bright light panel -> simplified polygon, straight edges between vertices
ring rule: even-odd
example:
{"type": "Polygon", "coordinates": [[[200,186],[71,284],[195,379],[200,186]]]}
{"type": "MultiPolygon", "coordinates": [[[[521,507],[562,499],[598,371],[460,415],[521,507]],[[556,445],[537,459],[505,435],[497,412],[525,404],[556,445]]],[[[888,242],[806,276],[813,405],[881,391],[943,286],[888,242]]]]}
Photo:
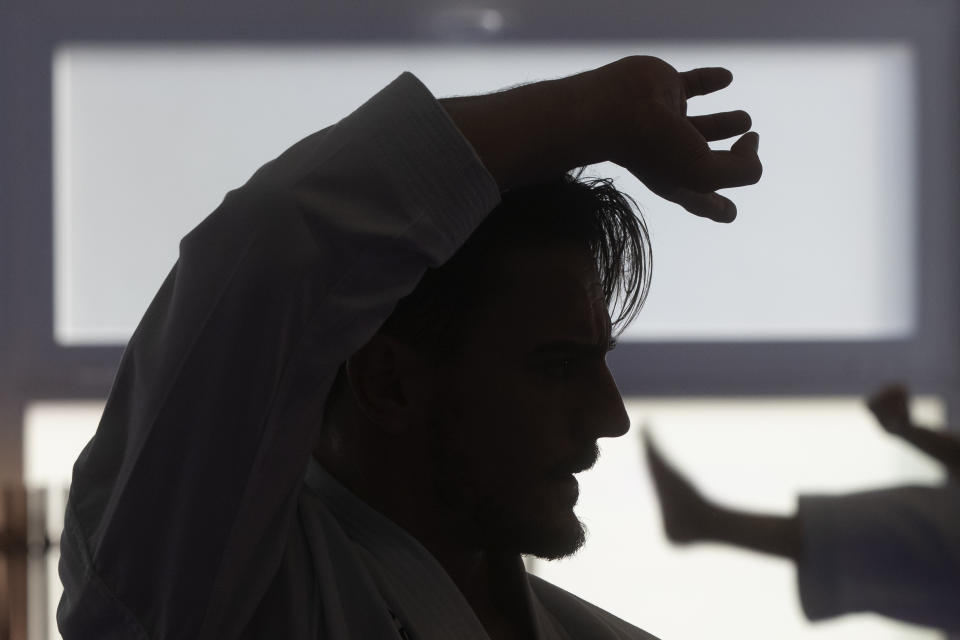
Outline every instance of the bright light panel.
{"type": "MultiPolygon", "coordinates": [[[[67,45],[54,56],[55,263],[55,338],[63,344],[125,343],[177,255],[178,240],[260,165],[303,136],[343,117],[403,70],[413,70],[438,96],[475,93],[592,68],[629,54],[648,53],[662,57],[681,69],[722,64],[735,71],[734,86],[718,95],[693,100],[690,113],[748,108],[761,135],[765,174],[761,185],[733,192],[742,214],[735,225],[719,226],[691,216],[651,195],[631,177],[619,185],[634,196],[650,223],[655,253],[654,285],[645,310],[624,337],[631,340],[793,340],[908,337],[914,326],[914,96],[912,51],[904,44],[745,43],[709,44],[634,42],[568,46],[349,46],[296,48],[276,46],[67,45]]],[[[601,174],[624,175],[618,167],[603,166],[601,174]]]]}

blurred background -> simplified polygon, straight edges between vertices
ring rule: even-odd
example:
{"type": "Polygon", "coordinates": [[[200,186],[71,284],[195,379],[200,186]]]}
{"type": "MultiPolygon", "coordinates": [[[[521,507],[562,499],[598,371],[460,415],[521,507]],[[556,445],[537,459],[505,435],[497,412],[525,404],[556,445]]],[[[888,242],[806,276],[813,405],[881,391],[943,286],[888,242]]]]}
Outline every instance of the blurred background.
{"type": "Polygon", "coordinates": [[[57,545],[72,462],[95,429],[124,345],[176,256],[178,240],[256,169],[295,140],[342,117],[405,69],[414,72],[438,96],[475,93],[582,71],[633,53],[658,55],[677,67],[727,66],[736,76],[732,88],[691,102],[691,114],[747,107],[762,138],[763,181],[734,195],[741,213],[735,225],[719,226],[685,215],[612,165],[591,166],[590,173],[613,176],[635,198],[649,226],[654,250],[653,286],[646,307],[609,358],[634,424],[628,436],[605,444],[597,470],[583,476],[580,514],[592,532],[587,547],[571,561],[530,563],[535,572],[667,640],[701,637],[915,640],[947,637],[936,631],[864,613],[810,625],[801,614],[792,564],[710,544],[679,550],[667,544],[639,445],[643,428],[655,433],[664,450],[714,499],[763,511],[791,514],[799,493],[834,493],[901,484],[937,484],[945,478],[941,468],[878,429],[863,406],[863,395],[897,379],[913,389],[916,417],[934,428],[960,424],[960,160],[960,46],[960,10],[953,0],[814,0],[802,3],[692,0],[427,2],[313,3],[297,0],[171,3],[0,0],[0,450],[0,639],[58,639],[53,614],[61,590],[56,573],[57,545]]]}

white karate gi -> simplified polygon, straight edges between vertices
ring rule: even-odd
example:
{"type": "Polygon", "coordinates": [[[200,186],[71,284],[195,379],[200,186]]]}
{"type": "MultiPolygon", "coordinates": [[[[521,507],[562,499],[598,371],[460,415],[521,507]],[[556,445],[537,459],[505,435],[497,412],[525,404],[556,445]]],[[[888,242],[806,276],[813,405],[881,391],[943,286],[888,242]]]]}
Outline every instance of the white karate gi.
{"type": "MultiPolygon", "coordinates": [[[[414,539],[343,488],[310,459],[326,397],[339,365],[374,334],[399,299],[412,290],[426,269],[446,262],[499,200],[498,186],[439,104],[414,77],[406,73],[344,120],[303,140],[263,168],[183,240],[177,264],[154,299],[126,349],[98,431],[76,463],[63,536],[60,572],[65,587],[57,617],[64,638],[246,638],[396,640],[405,634],[417,640],[487,638],[481,625],[443,568],[414,539]]],[[[648,634],[532,576],[528,595],[540,638],[652,638],[648,634]]]]}
{"type": "Polygon", "coordinates": [[[818,620],[853,612],[871,611],[905,621],[960,632],[960,484],[953,482],[940,487],[909,486],[834,496],[802,496],[798,511],[803,533],[803,554],[797,564],[799,591],[804,612],[809,619],[818,620]]]}

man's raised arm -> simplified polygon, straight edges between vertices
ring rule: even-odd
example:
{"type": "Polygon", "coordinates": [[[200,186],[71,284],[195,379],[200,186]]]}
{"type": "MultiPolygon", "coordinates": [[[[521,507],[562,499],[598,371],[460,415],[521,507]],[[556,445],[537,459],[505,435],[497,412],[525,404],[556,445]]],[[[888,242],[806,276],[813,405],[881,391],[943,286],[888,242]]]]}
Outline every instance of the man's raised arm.
{"type": "MultiPolygon", "coordinates": [[[[259,170],[181,241],[178,261],[152,301],[125,350],[98,431],[76,462],[62,537],[60,572],[65,588],[57,615],[64,638],[236,638],[269,588],[288,543],[304,473],[320,427],[326,397],[340,364],[372,336],[400,298],[413,289],[425,270],[448,259],[499,200],[498,187],[430,92],[411,74],[404,74],[343,120],[299,142],[259,170]]],[[[310,618],[291,610],[287,623],[310,618]]],[[[286,636],[279,620],[275,637],[286,636]]]]}
{"type": "Polygon", "coordinates": [[[712,151],[707,142],[743,135],[751,128],[750,116],[742,110],[692,117],[686,115],[688,99],[720,90],[733,80],[729,71],[721,68],[705,68],[679,73],[663,60],[637,55],[571,77],[531,84],[493,94],[440,101],[473,146],[503,190],[581,166],[610,160],[626,168],[657,194],[682,206],[693,214],[728,223],[736,217],[735,204],[715,191],[758,182],[762,169],[757,153],[759,137],[755,132],[740,136],[729,151],[712,151]]]}

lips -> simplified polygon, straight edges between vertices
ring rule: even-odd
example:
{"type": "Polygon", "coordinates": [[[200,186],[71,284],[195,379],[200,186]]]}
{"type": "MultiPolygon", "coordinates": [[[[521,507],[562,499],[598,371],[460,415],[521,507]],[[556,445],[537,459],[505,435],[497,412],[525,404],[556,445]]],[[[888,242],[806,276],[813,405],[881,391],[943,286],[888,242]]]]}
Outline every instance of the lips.
{"type": "Polygon", "coordinates": [[[573,506],[578,502],[579,496],[579,484],[574,476],[570,473],[559,475],[555,486],[559,488],[562,503],[568,506],[573,506]]]}
{"type": "Polygon", "coordinates": [[[594,466],[600,455],[598,446],[595,442],[592,447],[577,454],[567,459],[555,467],[552,475],[560,477],[571,476],[574,474],[587,470],[594,466]]]}

